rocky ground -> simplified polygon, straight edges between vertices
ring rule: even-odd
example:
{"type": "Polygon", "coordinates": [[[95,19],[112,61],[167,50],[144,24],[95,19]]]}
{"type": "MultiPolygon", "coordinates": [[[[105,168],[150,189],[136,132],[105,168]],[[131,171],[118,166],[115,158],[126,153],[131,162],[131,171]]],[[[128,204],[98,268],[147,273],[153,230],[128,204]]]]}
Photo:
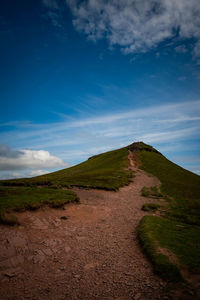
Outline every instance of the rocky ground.
{"type": "Polygon", "coordinates": [[[137,239],[137,227],[141,219],[145,214],[141,209],[143,204],[151,200],[141,196],[141,190],[143,186],[150,186],[160,184],[157,179],[136,168],[130,156],[130,167],[136,171],[136,175],[131,184],[122,188],[117,192],[113,192],[100,190],[74,189],[80,198],[80,204],[71,204],[66,206],[64,210],[45,208],[32,212],[28,211],[18,214],[21,226],[11,228],[11,227],[0,226],[0,299],[116,299],[120,300],[136,299],[167,299],[164,292],[166,284],[157,276],[153,273],[152,266],[143,253],[137,239]]]}

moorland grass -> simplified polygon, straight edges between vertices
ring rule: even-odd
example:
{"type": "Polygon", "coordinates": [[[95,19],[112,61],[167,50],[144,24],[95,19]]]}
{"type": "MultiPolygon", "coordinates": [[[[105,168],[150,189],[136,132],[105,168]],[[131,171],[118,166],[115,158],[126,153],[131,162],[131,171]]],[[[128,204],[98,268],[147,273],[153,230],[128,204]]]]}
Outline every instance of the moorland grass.
{"type": "Polygon", "coordinates": [[[169,258],[158,251],[157,242],[157,238],[155,238],[154,233],[153,226],[155,222],[154,223],[154,218],[158,218],[157,217],[149,216],[145,216],[141,221],[138,230],[138,234],[139,240],[146,254],[153,264],[155,272],[159,275],[164,279],[168,281],[178,282],[183,280],[178,268],[174,263],[170,262],[169,258]],[[151,222],[153,217],[153,223],[151,222]]]}
{"type": "Polygon", "coordinates": [[[159,209],[160,207],[160,205],[155,203],[146,203],[142,206],[142,210],[145,211],[153,211],[153,212],[159,209]]]}
{"type": "MultiPolygon", "coordinates": [[[[154,152],[141,151],[139,154],[141,162],[141,168],[147,172],[152,174],[158,178],[161,182],[161,192],[166,195],[171,197],[171,201],[169,201],[170,212],[176,219],[179,218],[183,221],[188,221],[188,223],[195,223],[197,220],[197,224],[200,216],[200,176],[190,172],[173,163],[163,156],[158,154],[154,152]]],[[[168,196],[168,200],[170,199],[168,196]]]]}
{"type": "Polygon", "coordinates": [[[43,185],[52,186],[50,185],[71,186],[76,186],[90,188],[97,188],[111,190],[116,190],[120,187],[129,184],[131,179],[133,175],[131,171],[127,169],[129,161],[128,160],[128,150],[126,147],[121,149],[107,152],[93,157],[82,163],[72,167],[48,174],[31,178],[12,180],[0,181],[0,185],[9,186],[9,185],[13,186],[17,185],[26,186],[43,185]]]}
{"type": "MultiPolygon", "coordinates": [[[[140,149],[137,154],[140,161],[140,168],[157,177],[161,183],[161,191],[168,203],[168,207],[167,211],[162,218],[155,216],[147,216],[143,218],[139,226],[138,232],[139,238],[145,251],[153,263],[155,269],[161,276],[168,273],[168,266],[164,264],[162,266],[162,272],[160,268],[160,261],[156,259],[157,255],[162,256],[164,255],[158,252],[158,248],[161,247],[168,249],[176,256],[180,263],[178,267],[185,266],[191,271],[194,272],[200,271],[200,217],[200,177],[184,169],[173,163],[163,156],[153,151],[147,151],[140,149]]],[[[143,192],[144,196],[149,196],[149,190],[145,189],[143,192]]],[[[181,279],[177,272],[174,272],[178,275],[174,276],[176,281],[181,279]]],[[[170,275],[171,280],[173,280],[173,276],[170,275]]]]}
{"type": "Polygon", "coordinates": [[[18,223],[18,222],[15,216],[8,214],[9,212],[13,211],[34,210],[39,208],[44,205],[48,205],[54,208],[59,208],[70,202],[77,202],[80,200],[77,196],[73,191],[47,188],[33,187],[0,187],[0,223],[8,225],[13,225],[18,223]]]}
{"type": "Polygon", "coordinates": [[[141,195],[144,197],[160,198],[164,197],[163,196],[162,193],[159,192],[157,187],[155,186],[153,186],[149,188],[145,187],[143,187],[141,191],[141,195]]]}

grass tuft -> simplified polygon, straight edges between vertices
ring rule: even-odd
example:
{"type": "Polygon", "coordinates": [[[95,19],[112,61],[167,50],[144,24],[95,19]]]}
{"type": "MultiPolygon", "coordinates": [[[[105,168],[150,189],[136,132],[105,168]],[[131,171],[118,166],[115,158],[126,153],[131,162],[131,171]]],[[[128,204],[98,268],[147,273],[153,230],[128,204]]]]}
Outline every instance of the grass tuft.
{"type": "Polygon", "coordinates": [[[0,212],[0,224],[12,226],[17,225],[19,225],[19,222],[16,216],[9,214],[3,213],[5,212],[0,212]]]}
{"type": "Polygon", "coordinates": [[[143,187],[141,191],[141,195],[144,197],[158,198],[162,198],[163,196],[163,194],[158,191],[158,187],[154,186],[153,186],[149,188],[145,187],[143,187]]]}
{"type": "Polygon", "coordinates": [[[153,211],[154,212],[160,208],[160,205],[159,204],[151,203],[147,203],[143,205],[142,208],[143,211],[153,211]]]}

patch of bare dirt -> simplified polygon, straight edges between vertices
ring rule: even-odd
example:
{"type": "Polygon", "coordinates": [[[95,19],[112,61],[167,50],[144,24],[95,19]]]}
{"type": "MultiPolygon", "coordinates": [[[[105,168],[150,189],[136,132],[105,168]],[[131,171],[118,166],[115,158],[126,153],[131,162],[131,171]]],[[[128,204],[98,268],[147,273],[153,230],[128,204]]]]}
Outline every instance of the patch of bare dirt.
{"type": "Polygon", "coordinates": [[[134,181],[128,186],[122,188],[117,192],[97,190],[89,190],[74,188],[81,200],[81,204],[72,204],[65,206],[65,210],[58,210],[47,208],[43,208],[37,211],[20,213],[17,215],[22,225],[12,228],[0,226],[0,299],[116,299],[121,300],[138,299],[163,299],[165,283],[153,273],[152,267],[143,253],[137,239],[137,227],[141,219],[146,213],[141,210],[142,205],[149,200],[141,196],[141,190],[143,186],[148,187],[158,185],[159,181],[155,178],[138,169],[134,162],[133,158],[129,155],[130,167],[136,171],[134,181]]]}

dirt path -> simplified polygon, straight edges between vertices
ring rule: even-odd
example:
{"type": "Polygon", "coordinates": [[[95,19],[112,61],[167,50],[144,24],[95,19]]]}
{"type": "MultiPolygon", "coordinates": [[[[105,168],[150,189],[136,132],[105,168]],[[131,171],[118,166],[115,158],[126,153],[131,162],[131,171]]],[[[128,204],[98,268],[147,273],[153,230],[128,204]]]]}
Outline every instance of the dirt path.
{"type": "MultiPolygon", "coordinates": [[[[48,208],[44,208],[34,212],[25,212],[17,215],[23,225],[16,228],[0,227],[0,299],[112,299],[136,299],[163,299],[164,282],[153,273],[151,265],[142,252],[137,239],[137,225],[145,213],[141,211],[141,206],[149,200],[140,196],[140,192],[143,185],[148,187],[159,183],[156,178],[147,176],[143,171],[137,170],[133,183],[121,189],[117,192],[112,192],[97,190],[74,189],[81,199],[81,204],[73,204],[66,206],[66,210],[56,210],[48,208]]],[[[131,168],[136,169],[131,157],[129,156],[131,168]]]]}

